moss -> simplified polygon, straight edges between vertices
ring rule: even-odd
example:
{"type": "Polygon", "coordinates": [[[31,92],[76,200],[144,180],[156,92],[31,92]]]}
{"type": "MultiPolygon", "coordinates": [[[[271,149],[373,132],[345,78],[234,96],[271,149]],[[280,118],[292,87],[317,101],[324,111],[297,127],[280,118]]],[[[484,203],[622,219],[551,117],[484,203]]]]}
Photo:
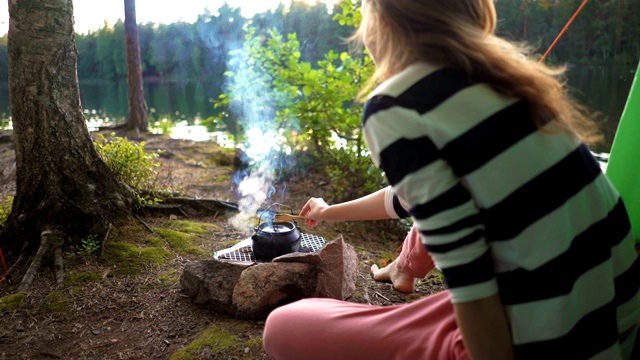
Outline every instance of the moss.
{"type": "Polygon", "coordinates": [[[145,233],[147,230],[136,221],[126,221],[119,225],[112,228],[110,234],[112,238],[117,238],[121,242],[133,243],[140,242],[141,237],[140,236],[141,233],[145,233]]]}
{"type": "Polygon", "coordinates": [[[177,283],[179,280],[182,272],[178,269],[174,269],[167,272],[161,273],[158,277],[158,279],[162,282],[177,283]]]}
{"type": "Polygon", "coordinates": [[[218,226],[214,224],[203,223],[183,220],[174,220],[166,223],[165,222],[165,226],[171,229],[182,232],[186,233],[201,234],[209,234],[213,230],[218,228],[218,226]]]}
{"type": "Polygon", "coordinates": [[[352,300],[355,299],[360,299],[364,298],[364,294],[363,292],[359,290],[355,290],[351,295],[351,296],[348,298],[352,300]]]}
{"type": "Polygon", "coordinates": [[[163,240],[153,236],[151,236],[144,239],[144,243],[147,245],[158,247],[160,247],[164,246],[164,242],[163,240]]]}
{"type": "Polygon", "coordinates": [[[45,297],[43,301],[46,308],[49,312],[53,312],[60,313],[68,312],[72,309],[69,304],[70,302],[67,296],[63,292],[59,291],[55,291],[50,293],[45,297]]]}
{"type": "Polygon", "coordinates": [[[64,278],[66,286],[83,286],[92,282],[96,282],[102,280],[102,275],[98,273],[83,272],[71,270],[65,273],[65,278],[64,278]]]}
{"type": "Polygon", "coordinates": [[[221,151],[211,154],[207,162],[207,165],[214,166],[232,166],[234,162],[235,153],[235,149],[228,149],[228,151],[221,151]]]}
{"type": "Polygon", "coordinates": [[[244,342],[244,345],[250,348],[254,348],[262,349],[263,347],[263,342],[261,337],[254,337],[244,342]]]}
{"type": "Polygon", "coordinates": [[[27,294],[24,292],[19,292],[14,294],[13,294],[0,298],[0,311],[6,311],[15,309],[27,298],[27,294]]]}
{"type": "Polygon", "coordinates": [[[194,245],[194,235],[188,234],[182,232],[169,229],[155,229],[153,230],[162,236],[162,237],[166,239],[170,246],[177,251],[181,253],[200,255],[204,255],[207,253],[205,251],[194,245]]]}
{"type": "Polygon", "coordinates": [[[137,275],[150,266],[163,264],[172,257],[171,253],[165,249],[154,247],[141,248],[129,243],[107,243],[103,258],[117,266],[114,271],[114,275],[119,275],[123,276],[130,275],[137,275]]]}
{"type": "Polygon", "coordinates": [[[215,177],[215,181],[219,183],[229,183],[232,181],[233,175],[233,171],[230,171],[231,174],[219,174],[215,177]]]}
{"type": "Polygon", "coordinates": [[[170,360],[188,360],[202,358],[198,355],[202,352],[206,352],[209,357],[215,357],[216,354],[222,355],[228,353],[229,347],[230,348],[238,343],[238,337],[230,332],[214,326],[206,330],[201,334],[190,344],[171,355],[170,360]]]}

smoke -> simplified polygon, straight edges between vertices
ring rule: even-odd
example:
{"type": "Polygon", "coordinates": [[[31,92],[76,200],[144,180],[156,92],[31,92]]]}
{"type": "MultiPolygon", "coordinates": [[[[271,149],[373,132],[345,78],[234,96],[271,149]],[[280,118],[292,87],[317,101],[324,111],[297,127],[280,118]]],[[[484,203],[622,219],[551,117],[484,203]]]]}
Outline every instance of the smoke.
{"type": "Polygon", "coordinates": [[[252,231],[251,222],[265,202],[269,201],[276,191],[274,184],[277,172],[284,165],[279,139],[279,133],[275,123],[276,112],[272,105],[274,102],[272,98],[273,94],[269,86],[271,79],[268,75],[260,72],[251,65],[251,60],[245,51],[234,51],[227,68],[235,75],[229,79],[228,92],[231,96],[231,110],[235,113],[244,130],[246,138],[243,148],[248,164],[248,170],[237,173],[235,179],[238,185],[237,194],[239,198],[238,203],[240,212],[230,219],[230,224],[240,231],[248,234],[252,231]]]}
{"type": "MultiPolygon", "coordinates": [[[[271,201],[276,192],[275,182],[279,171],[292,166],[295,160],[288,152],[276,123],[276,110],[274,106],[276,100],[284,96],[272,90],[272,79],[270,75],[261,70],[257,63],[261,60],[250,59],[251,48],[244,48],[246,32],[238,20],[242,18],[239,10],[223,5],[214,16],[208,11],[199,18],[197,32],[199,39],[208,49],[214,63],[221,59],[230,75],[225,77],[224,93],[230,96],[230,111],[241,129],[243,142],[239,146],[247,157],[242,161],[248,166],[234,175],[234,180],[237,185],[237,201],[240,212],[230,219],[230,224],[239,231],[248,234],[252,232],[254,219],[265,204],[271,201]]],[[[280,186],[282,193],[287,187],[280,186]]]]}
{"type": "Polygon", "coordinates": [[[240,172],[236,174],[235,180],[238,185],[237,192],[239,197],[238,204],[240,212],[229,220],[231,225],[235,228],[243,232],[249,233],[251,221],[263,204],[274,194],[276,190],[273,184],[275,180],[276,173],[275,152],[277,148],[275,133],[268,130],[263,130],[255,127],[248,130],[247,135],[247,141],[245,153],[251,163],[251,170],[246,172],[240,172]]]}

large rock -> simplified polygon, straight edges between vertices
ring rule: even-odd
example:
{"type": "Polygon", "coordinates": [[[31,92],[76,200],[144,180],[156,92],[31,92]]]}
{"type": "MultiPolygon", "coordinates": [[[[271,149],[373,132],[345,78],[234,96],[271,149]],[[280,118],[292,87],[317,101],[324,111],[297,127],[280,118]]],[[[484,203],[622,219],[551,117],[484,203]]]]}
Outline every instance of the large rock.
{"type": "Polygon", "coordinates": [[[344,300],[353,294],[358,274],[358,261],[356,251],[340,237],[326,244],[317,253],[294,253],[275,258],[272,262],[249,265],[241,265],[219,260],[206,260],[187,264],[180,280],[185,291],[194,303],[216,311],[242,318],[262,319],[276,307],[307,297],[326,297],[344,300]]]}
{"type": "Polygon", "coordinates": [[[250,267],[243,271],[233,291],[232,300],[237,309],[237,316],[244,318],[259,318],[266,317],[270,311],[278,306],[307,297],[315,292],[317,268],[309,264],[301,263],[275,263],[263,263],[250,267]]]}
{"type": "Polygon", "coordinates": [[[294,253],[281,256],[273,259],[273,263],[284,262],[297,262],[313,264],[317,267],[317,272],[316,287],[313,297],[326,297],[344,300],[354,293],[358,274],[358,261],[356,252],[351,245],[345,243],[341,235],[336,239],[328,243],[324,246],[316,253],[294,253]]]}
{"type": "Polygon", "coordinates": [[[246,265],[240,265],[232,263],[215,260],[207,260],[187,263],[180,279],[180,282],[184,291],[190,298],[192,302],[200,306],[219,312],[231,315],[235,315],[236,309],[232,299],[233,290],[242,273],[247,267],[246,265]]]}

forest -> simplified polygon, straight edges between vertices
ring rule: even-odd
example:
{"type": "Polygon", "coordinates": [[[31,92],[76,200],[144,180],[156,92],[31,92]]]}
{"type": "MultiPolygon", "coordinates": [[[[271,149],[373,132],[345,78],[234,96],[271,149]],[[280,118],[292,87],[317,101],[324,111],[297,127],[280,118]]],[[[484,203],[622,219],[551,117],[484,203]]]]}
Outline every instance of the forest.
{"type": "MultiPolygon", "coordinates": [[[[257,14],[249,19],[242,17],[240,9],[224,5],[215,11],[204,9],[195,23],[180,22],[169,24],[139,23],[141,54],[145,78],[182,79],[187,78],[220,77],[226,70],[229,51],[243,47],[247,27],[255,28],[258,35],[274,28],[281,34],[296,33],[300,43],[301,59],[313,64],[322,59],[329,50],[339,53],[347,49],[343,39],[349,36],[350,28],[341,26],[328,11],[324,4],[310,5],[303,2],[293,2],[291,7],[281,6],[272,11],[257,14]]],[[[640,1],[626,0],[592,0],[587,3],[547,58],[548,62],[580,64],[635,64],[640,56],[640,1]]],[[[502,36],[518,41],[526,41],[542,53],[549,47],[583,2],[582,0],[497,0],[496,5],[500,21],[498,31],[502,36]]],[[[75,35],[78,52],[78,77],[82,80],[103,79],[114,80],[126,78],[126,56],[124,40],[124,21],[120,20],[113,24],[106,24],[97,31],[75,35]]],[[[0,38],[0,81],[8,81],[7,34],[0,38]]]]}

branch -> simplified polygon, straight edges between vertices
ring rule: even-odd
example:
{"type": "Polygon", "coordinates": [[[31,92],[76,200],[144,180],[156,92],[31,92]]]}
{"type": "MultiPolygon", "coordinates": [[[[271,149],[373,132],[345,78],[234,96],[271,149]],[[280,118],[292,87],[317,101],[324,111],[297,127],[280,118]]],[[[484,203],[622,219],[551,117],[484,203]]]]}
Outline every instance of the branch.
{"type": "Polygon", "coordinates": [[[34,279],[37,271],[41,266],[42,260],[44,256],[50,247],[50,236],[53,232],[46,230],[41,233],[41,243],[34,258],[25,274],[19,287],[18,286],[18,291],[26,291],[34,279]]]}
{"type": "Polygon", "coordinates": [[[106,242],[109,236],[110,231],[112,228],[112,224],[110,223],[109,222],[107,231],[103,239],[101,246],[100,253],[100,257],[102,257],[103,256],[106,242]]]}

